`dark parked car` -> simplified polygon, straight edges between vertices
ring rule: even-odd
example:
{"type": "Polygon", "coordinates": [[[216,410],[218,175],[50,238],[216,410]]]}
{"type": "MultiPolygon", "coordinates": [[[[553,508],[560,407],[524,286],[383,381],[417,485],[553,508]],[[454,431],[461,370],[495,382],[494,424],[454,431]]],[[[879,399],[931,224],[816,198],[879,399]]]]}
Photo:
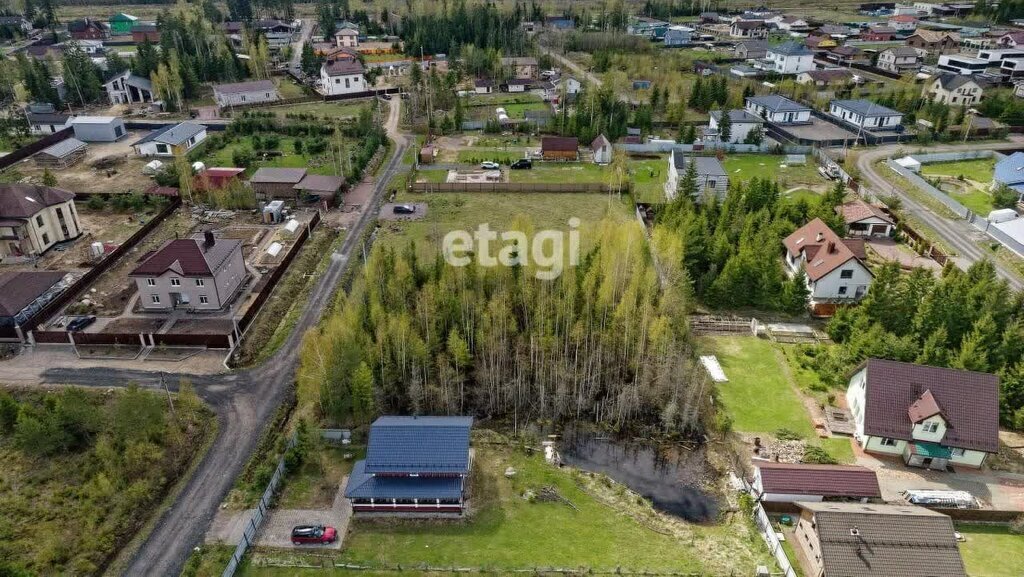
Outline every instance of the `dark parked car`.
{"type": "Polygon", "coordinates": [[[413,214],[417,211],[415,205],[401,204],[393,207],[393,213],[398,214],[413,214]]]}
{"type": "Polygon", "coordinates": [[[324,544],[334,542],[337,538],[336,528],[330,527],[326,527],[322,525],[301,525],[293,528],[291,538],[293,545],[310,544],[324,544]]]}
{"type": "Polygon", "coordinates": [[[76,318],[67,324],[67,332],[77,332],[87,327],[96,321],[96,317],[91,315],[76,318]]]}
{"type": "Polygon", "coordinates": [[[522,158],[517,160],[510,165],[510,168],[514,170],[521,169],[532,169],[532,159],[522,158]]]}

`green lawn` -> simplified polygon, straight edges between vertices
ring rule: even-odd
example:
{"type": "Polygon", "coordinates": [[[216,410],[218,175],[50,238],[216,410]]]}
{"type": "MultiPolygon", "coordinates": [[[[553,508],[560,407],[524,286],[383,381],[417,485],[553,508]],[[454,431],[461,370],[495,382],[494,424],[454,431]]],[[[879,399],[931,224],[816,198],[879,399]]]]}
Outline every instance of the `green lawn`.
{"type": "MultiPolygon", "coordinates": [[[[575,217],[581,219],[580,236],[581,250],[585,251],[594,245],[596,234],[589,228],[606,217],[615,221],[630,222],[632,213],[627,197],[619,199],[602,194],[563,193],[412,193],[402,191],[395,202],[414,203],[427,203],[428,208],[425,219],[412,221],[384,222],[379,240],[386,244],[403,247],[414,240],[421,254],[430,258],[439,250],[445,234],[453,230],[474,231],[481,223],[487,223],[491,230],[499,231],[508,230],[518,218],[529,222],[535,231],[545,229],[568,230],[568,219],[575,217]]],[[[421,171],[420,175],[438,173],[444,175],[444,171],[421,171]]]]}
{"type": "Polygon", "coordinates": [[[525,152],[521,150],[515,151],[504,150],[495,148],[476,148],[472,149],[465,149],[457,151],[457,161],[460,163],[467,163],[476,164],[485,160],[493,161],[505,165],[507,165],[519,159],[524,158],[525,152]]]}
{"type": "MultiPolygon", "coordinates": [[[[595,487],[594,481],[574,471],[547,466],[541,456],[493,446],[477,446],[471,493],[478,511],[465,522],[354,521],[338,561],[362,564],[411,567],[424,563],[434,566],[485,567],[499,575],[517,569],[540,567],[591,568],[604,571],[622,570],[636,574],[645,570],[664,572],[701,572],[715,575],[750,574],[758,563],[774,567],[765,548],[745,520],[738,516],[723,524],[696,525],[673,522],[651,515],[647,506],[628,501],[610,508],[582,487],[595,487]],[[522,497],[526,492],[554,486],[558,493],[573,503],[576,509],[560,502],[532,502],[522,497]],[[633,518],[637,514],[659,530],[653,530],[633,518]],[[503,476],[507,466],[517,471],[513,478],[503,476]]],[[[245,575],[320,575],[341,573],[322,569],[262,568],[255,561],[246,568],[245,575]]],[[[605,497],[622,499],[623,492],[617,487],[595,484],[605,497]]]]}
{"type": "Polygon", "coordinates": [[[596,183],[607,184],[610,172],[607,166],[598,165],[591,162],[574,162],[570,163],[548,162],[535,162],[531,170],[522,170],[510,171],[510,182],[537,183],[596,183]]]}
{"type": "MultiPolygon", "coordinates": [[[[336,166],[332,165],[328,152],[312,157],[306,154],[295,154],[294,149],[295,138],[287,137],[281,137],[278,149],[283,152],[282,156],[271,158],[265,161],[261,160],[255,161],[246,172],[250,175],[261,166],[283,168],[306,168],[310,174],[317,174],[332,175],[337,174],[336,166]]],[[[205,156],[201,159],[207,166],[216,167],[229,167],[234,166],[233,155],[235,150],[244,149],[253,150],[251,135],[235,139],[223,148],[211,154],[205,156]]],[[[352,142],[346,143],[351,146],[352,142]]]]}
{"type": "Polygon", "coordinates": [[[281,98],[286,99],[301,97],[307,95],[303,88],[288,78],[276,79],[276,84],[281,98]]]}
{"type": "Polygon", "coordinates": [[[283,117],[287,114],[292,113],[299,113],[312,114],[319,117],[334,119],[353,119],[357,118],[360,112],[366,105],[365,103],[358,104],[333,102],[319,102],[315,101],[311,102],[269,108],[265,110],[274,112],[279,117],[283,117]]]}
{"type": "Polygon", "coordinates": [[[991,157],[971,160],[923,164],[921,172],[923,176],[946,176],[955,178],[961,176],[967,179],[986,185],[991,182],[996,161],[991,157]]]}
{"type": "Polygon", "coordinates": [[[715,337],[702,340],[701,354],[713,354],[717,356],[729,381],[717,385],[720,402],[733,417],[733,428],[739,432],[770,433],[781,428],[789,429],[809,439],[814,438],[814,430],[810,419],[801,401],[788,382],[779,364],[773,344],[766,340],[754,337],[715,337]]]}
{"type": "Polygon", "coordinates": [[[446,182],[448,171],[446,170],[421,170],[417,171],[417,175],[416,180],[419,182],[426,182],[439,183],[446,182]]]}
{"type": "Polygon", "coordinates": [[[829,184],[817,171],[817,166],[809,154],[804,165],[798,165],[782,167],[786,157],[782,155],[752,154],[732,154],[726,156],[722,163],[724,168],[728,174],[731,182],[735,180],[745,181],[755,177],[773,179],[779,182],[783,190],[795,187],[805,187],[829,184]]]}
{"type": "Polygon", "coordinates": [[[978,214],[986,217],[994,208],[992,202],[992,196],[986,191],[975,188],[970,188],[969,192],[964,193],[956,192],[948,192],[949,196],[953,198],[969,209],[978,214]]]}
{"type": "Polygon", "coordinates": [[[963,524],[957,524],[956,529],[967,539],[959,545],[968,575],[972,577],[1019,577],[1024,574],[1024,536],[1010,534],[1008,527],[1002,526],[963,524]]]}
{"type": "Polygon", "coordinates": [[[630,159],[629,163],[631,190],[633,195],[638,202],[661,203],[665,201],[664,184],[667,177],[668,164],[666,158],[656,159],[630,159]]]}
{"type": "Polygon", "coordinates": [[[806,189],[797,189],[791,191],[784,195],[786,197],[794,201],[802,199],[810,203],[814,203],[820,200],[822,195],[820,193],[806,189]]]}
{"type": "Polygon", "coordinates": [[[362,457],[365,449],[350,447],[323,446],[307,458],[297,470],[289,472],[285,479],[284,487],[278,499],[278,507],[285,509],[315,509],[330,508],[341,484],[342,479],[351,472],[354,461],[362,457]],[[351,455],[348,459],[344,458],[346,454],[351,455]]]}

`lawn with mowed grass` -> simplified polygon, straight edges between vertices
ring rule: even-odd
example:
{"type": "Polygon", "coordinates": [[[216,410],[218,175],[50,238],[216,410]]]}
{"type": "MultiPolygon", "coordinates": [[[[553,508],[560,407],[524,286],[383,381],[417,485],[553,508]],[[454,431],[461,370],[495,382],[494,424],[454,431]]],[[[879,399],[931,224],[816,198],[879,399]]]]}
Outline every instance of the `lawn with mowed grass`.
{"type": "Polygon", "coordinates": [[[668,162],[666,158],[631,158],[628,163],[629,168],[631,191],[637,202],[658,203],[665,202],[664,184],[667,179],[668,162]]]}
{"type": "Polygon", "coordinates": [[[1024,574],[1024,535],[1013,535],[1007,526],[968,524],[957,524],[955,529],[964,536],[965,540],[958,545],[968,574],[972,577],[1019,577],[1024,574]]]}
{"type": "MultiPolygon", "coordinates": [[[[695,525],[652,515],[646,504],[628,498],[620,486],[605,484],[577,471],[548,466],[540,455],[492,445],[477,445],[470,490],[475,511],[466,521],[436,522],[367,521],[355,519],[338,561],[378,567],[414,567],[423,563],[435,567],[481,567],[498,574],[539,567],[571,568],[586,574],[587,569],[636,573],[646,571],[738,575],[752,574],[757,565],[775,566],[762,543],[743,516],[729,516],[729,522],[695,525]],[[543,487],[551,487],[573,504],[526,499],[524,493],[536,493],[543,487]],[[598,489],[604,499],[617,499],[616,506],[607,505],[589,492],[598,489]],[[515,473],[510,479],[503,473],[511,466],[515,473]]],[[[325,569],[315,569],[308,573],[292,568],[275,569],[257,566],[256,561],[245,569],[245,575],[325,575],[325,569]]]]}
{"type": "Polygon", "coordinates": [[[955,178],[962,176],[967,179],[986,185],[992,181],[994,168],[996,161],[993,157],[960,161],[923,164],[921,170],[923,176],[945,176],[955,178]]]}
{"type": "Polygon", "coordinates": [[[729,381],[717,385],[720,403],[733,419],[733,427],[736,431],[755,433],[770,433],[780,429],[787,429],[810,439],[814,437],[814,430],[809,415],[780,367],[775,347],[769,340],[752,337],[709,337],[701,341],[701,354],[712,354],[716,355],[729,381]]]}
{"type": "Polygon", "coordinates": [[[808,154],[804,165],[785,165],[786,155],[752,154],[728,154],[722,162],[723,167],[728,175],[731,183],[738,181],[744,182],[755,177],[762,178],[767,178],[778,182],[783,190],[799,187],[803,188],[827,185],[831,184],[818,173],[816,164],[808,154]]]}
{"type": "Polygon", "coordinates": [[[325,102],[315,101],[309,102],[268,108],[264,111],[274,112],[277,116],[282,118],[289,114],[311,114],[318,117],[330,119],[357,119],[360,111],[367,106],[365,103],[355,104],[349,103],[325,102]]]}
{"type": "Polygon", "coordinates": [[[594,183],[605,184],[609,182],[610,169],[606,166],[598,165],[591,162],[572,162],[568,163],[550,162],[535,162],[532,169],[510,171],[509,178],[510,182],[567,184],[574,183],[594,183]]]}
{"type": "MultiPolygon", "coordinates": [[[[430,258],[440,249],[445,234],[453,230],[475,231],[480,224],[485,223],[494,231],[508,231],[517,219],[530,224],[534,231],[549,229],[569,231],[569,218],[580,218],[580,243],[582,252],[591,249],[597,235],[589,228],[606,218],[622,223],[633,222],[628,197],[620,199],[603,194],[562,193],[414,193],[403,191],[398,194],[395,203],[426,203],[428,208],[424,219],[383,223],[379,242],[396,247],[406,247],[411,240],[415,242],[421,255],[430,258]]],[[[491,246],[496,255],[500,243],[496,241],[491,246]]],[[[421,171],[421,175],[439,171],[421,171]]]]}

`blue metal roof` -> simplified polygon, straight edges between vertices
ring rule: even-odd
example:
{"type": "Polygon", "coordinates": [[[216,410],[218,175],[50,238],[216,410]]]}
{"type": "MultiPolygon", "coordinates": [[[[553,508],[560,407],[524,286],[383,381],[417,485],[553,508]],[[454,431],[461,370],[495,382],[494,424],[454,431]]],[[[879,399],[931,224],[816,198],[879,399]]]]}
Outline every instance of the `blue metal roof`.
{"type": "Polygon", "coordinates": [[[461,497],[463,489],[463,477],[397,477],[375,476],[366,472],[366,461],[357,461],[354,466],[345,489],[345,498],[376,499],[457,499],[461,497]]]}
{"type": "Polygon", "coordinates": [[[998,182],[1012,187],[1024,183],[1024,152],[1016,152],[998,161],[995,166],[994,175],[994,180],[998,182]]]}
{"type": "Polygon", "coordinates": [[[366,462],[366,473],[439,473],[462,474],[468,473],[469,463],[469,440],[473,417],[409,417],[385,416],[377,419],[371,427],[366,462]]]}

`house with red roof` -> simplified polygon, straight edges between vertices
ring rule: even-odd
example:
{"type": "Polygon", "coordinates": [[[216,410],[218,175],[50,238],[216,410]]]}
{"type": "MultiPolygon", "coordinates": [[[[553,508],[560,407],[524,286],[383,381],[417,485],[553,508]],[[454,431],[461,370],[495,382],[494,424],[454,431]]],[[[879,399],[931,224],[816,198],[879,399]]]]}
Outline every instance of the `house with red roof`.
{"type": "Polygon", "coordinates": [[[854,420],[856,441],[868,452],[901,457],[908,466],[945,471],[956,466],[980,468],[988,455],[998,452],[999,378],[992,374],[870,358],[856,370],[849,382],[846,398],[854,420]]]}
{"type": "Polygon", "coordinates": [[[790,235],[783,241],[786,251],[785,259],[788,273],[792,276],[802,269],[805,273],[812,306],[823,303],[854,303],[865,295],[874,277],[863,261],[857,254],[856,244],[849,239],[842,239],[820,219],[816,218],[790,235]]]}
{"type": "Polygon", "coordinates": [[[158,249],[143,255],[135,269],[128,275],[136,281],[140,297],[139,304],[145,311],[197,310],[212,311],[224,309],[239,292],[248,274],[241,251],[242,242],[237,239],[217,238],[212,231],[207,231],[202,235],[191,238],[169,240],[158,249]]]}

